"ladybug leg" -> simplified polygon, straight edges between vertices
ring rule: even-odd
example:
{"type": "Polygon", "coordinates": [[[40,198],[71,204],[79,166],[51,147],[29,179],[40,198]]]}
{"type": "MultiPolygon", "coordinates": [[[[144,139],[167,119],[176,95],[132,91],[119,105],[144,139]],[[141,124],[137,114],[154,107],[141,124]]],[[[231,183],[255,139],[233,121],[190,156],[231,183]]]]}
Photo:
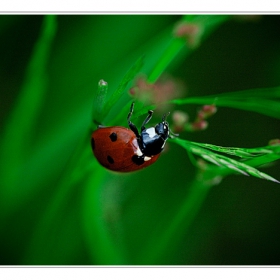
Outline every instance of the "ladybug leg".
{"type": "Polygon", "coordinates": [[[127,117],[128,122],[129,122],[133,112],[134,108],[134,102],[132,102],[129,113],[127,117]]]}
{"type": "Polygon", "coordinates": [[[136,126],[129,120],[128,123],[129,126],[132,131],[133,131],[137,138],[140,138],[140,135],[136,126]]]}
{"type": "Polygon", "coordinates": [[[134,107],[134,102],[131,104],[130,111],[127,118],[128,124],[130,128],[134,133],[139,140],[140,136],[140,135],[136,126],[132,123],[130,119],[132,115],[134,107]]]}
{"type": "Polygon", "coordinates": [[[148,111],[148,115],[144,121],[141,127],[141,131],[145,130],[145,126],[150,120],[152,118],[153,112],[154,111],[150,110],[148,111]]]}
{"type": "Polygon", "coordinates": [[[139,166],[143,164],[144,164],[145,160],[145,156],[144,155],[140,156],[134,155],[132,158],[132,160],[135,164],[139,166]]]}

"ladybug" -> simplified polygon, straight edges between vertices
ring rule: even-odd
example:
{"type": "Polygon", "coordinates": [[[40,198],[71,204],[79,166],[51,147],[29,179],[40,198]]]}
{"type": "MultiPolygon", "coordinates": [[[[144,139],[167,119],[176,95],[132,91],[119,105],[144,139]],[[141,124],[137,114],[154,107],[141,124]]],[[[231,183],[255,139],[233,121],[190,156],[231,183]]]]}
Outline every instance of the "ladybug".
{"type": "Polygon", "coordinates": [[[92,149],[95,156],[101,165],[110,170],[120,172],[129,172],[139,170],[153,164],[159,157],[163,149],[168,138],[171,138],[170,133],[169,125],[165,118],[169,115],[169,113],[162,116],[162,121],[153,127],[145,128],[146,124],[151,120],[153,113],[150,109],[141,127],[141,133],[139,133],[137,127],[130,121],[134,107],[134,103],[132,103],[127,119],[129,128],[118,126],[107,127],[99,126],[97,130],[92,133],[91,142],[92,149]]]}

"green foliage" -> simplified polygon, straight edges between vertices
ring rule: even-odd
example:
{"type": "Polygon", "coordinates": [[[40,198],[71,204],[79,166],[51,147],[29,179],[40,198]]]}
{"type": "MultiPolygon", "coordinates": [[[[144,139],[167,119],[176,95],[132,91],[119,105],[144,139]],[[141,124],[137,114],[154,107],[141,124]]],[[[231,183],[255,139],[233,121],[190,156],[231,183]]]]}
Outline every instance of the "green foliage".
{"type": "MultiPolygon", "coordinates": [[[[264,227],[277,237],[280,229],[274,230],[274,222],[268,223],[268,215],[279,215],[278,198],[280,194],[277,175],[271,176],[280,156],[280,146],[262,144],[279,137],[280,92],[278,83],[270,80],[277,67],[270,72],[270,76],[261,85],[258,78],[247,78],[253,83],[246,86],[232,86],[229,72],[226,86],[218,88],[223,81],[218,77],[214,87],[210,90],[212,82],[206,78],[216,72],[211,68],[205,76],[203,71],[216,65],[222,74],[226,72],[222,66],[226,59],[216,60],[223,51],[221,44],[227,44],[226,56],[229,60],[245,41],[241,34],[227,31],[236,28],[242,33],[244,24],[248,29],[245,38],[255,30],[259,36],[262,23],[239,22],[229,15],[139,16],[57,16],[47,15],[41,17],[21,16],[9,21],[3,19],[0,31],[4,42],[8,42],[8,29],[24,31],[41,23],[40,31],[33,30],[34,39],[23,38],[30,49],[24,64],[25,71],[19,84],[21,88],[11,98],[14,102],[2,112],[4,121],[1,138],[0,187],[1,221],[1,264],[56,265],[88,264],[94,265],[224,264],[263,264],[264,258],[256,259],[255,247],[262,235],[264,227]],[[142,171],[124,175],[110,172],[101,167],[92,155],[90,148],[90,133],[97,123],[112,125],[124,124],[131,103],[133,99],[128,90],[141,72],[147,76],[147,83],[156,84],[166,72],[182,78],[190,87],[181,98],[173,97],[149,104],[143,104],[137,100],[132,120],[136,122],[151,109],[155,110],[155,115],[151,122],[156,122],[159,117],[156,113],[164,104],[172,112],[178,109],[191,112],[197,105],[214,104],[219,112],[210,120],[208,129],[195,135],[182,131],[178,137],[167,140],[170,144],[157,163],[142,171]],[[225,124],[229,135],[225,142],[241,141],[245,147],[254,140],[250,148],[226,147],[218,146],[224,139],[220,127],[225,124]],[[233,252],[224,262],[224,255],[241,247],[228,244],[239,241],[243,244],[253,243],[248,258],[240,259],[244,255],[242,250],[233,252]],[[179,36],[176,30],[179,22],[189,33],[179,36]],[[240,121],[229,126],[230,117],[240,121]],[[251,234],[253,228],[259,235],[251,234]],[[265,196],[270,196],[265,205],[265,196]],[[228,176],[237,174],[249,176],[228,176]],[[252,209],[260,209],[256,214],[252,209]]],[[[280,244],[261,239],[269,248],[265,252],[268,256],[280,244]]],[[[237,51],[235,60],[238,68],[240,53],[237,51]]],[[[274,264],[276,259],[270,259],[268,264],[274,264]]],[[[280,57],[276,51],[274,62],[280,57]]],[[[248,42],[250,53],[253,46],[248,42]]],[[[7,43],[7,49],[14,45],[7,43]]],[[[4,85],[2,92],[8,92],[4,85]]],[[[173,125],[171,115],[169,121],[173,125]]]]}
{"type": "MultiPolygon", "coordinates": [[[[180,52],[185,47],[185,55],[191,53],[193,49],[191,45],[190,46],[186,45],[186,41],[181,38],[173,38],[170,42],[164,53],[155,65],[152,71],[149,76],[149,81],[154,82],[162,75],[164,71],[180,52]]],[[[202,16],[196,15],[193,16],[187,15],[182,17],[181,21],[190,24],[197,24],[203,31],[199,34],[200,38],[197,39],[201,42],[209,35],[220,25],[228,19],[228,15],[220,15],[215,17],[206,15],[202,16]]]]}
{"type": "MultiPolygon", "coordinates": [[[[31,141],[38,116],[42,107],[46,92],[47,83],[48,83],[46,67],[49,57],[51,48],[56,32],[56,16],[46,16],[43,21],[41,34],[37,42],[34,47],[33,53],[26,70],[24,82],[17,98],[16,104],[9,116],[5,126],[5,131],[1,143],[1,166],[0,171],[2,182],[1,195],[5,197],[8,196],[19,195],[19,192],[23,192],[24,188],[18,189],[19,179],[20,173],[27,156],[32,150],[31,141]]],[[[11,198],[10,202],[14,201],[11,198]]]]}
{"type": "Polygon", "coordinates": [[[219,166],[219,170],[215,170],[216,174],[225,175],[231,172],[238,172],[244,175],[251,175],[262,179],[266,179],[275,182],[280,183],[279,181],[264,173],[259,171],[246,163],[250,159],[253,157],[255,158],[254,165],[258,164],[256,158],[259,157],[260,158],[259,165],[263,164],[263,162],[268,162],[273,161],[280,158],[279,149],[280,146],[275,147],[271,146],[251,149],[233,148],[232,147],[228,148],[222,147],[206,144],[201,144],[180,139],[173,139],[173,143],[177,143],[183,147],[188,151],[196,155],[200,156],[207,161],[219,166]],[[210,149],[218,152],[236,156],[237,156],[247,160],[241,162],[214,152],[207,150],[210,149]]]}
{"type": "Polygon", "coordinates": [[[254,111],[255,112],[275,118],[280,118],[280,104],[279,100],[280,96],[280,90],[279,86],[274,88],[270,88],[254,89],[229,93],[225,93],[213,96],[194,98],[190,97],[190,98],[175,100],[170,101],[174,104],[214,104],[217,106],[234,108],[242,110],[254,111]]]}
{"type": "Polygon", "coordinates": [[[140,57],[124,76],[116,90],[110,95],[107,95],[107,85],[103,83],[99,84],[98,89],[97,96],[93,104],[94,104],[93,113],[92,115],[93,119],[100,123],[104,120],[104,118],[106,115],[121,97],[126,93],[125,90],[127,87],[129,82],[131,82],[136,76],[140,71],[143,65],[143,57],[140,57]]]}
{"type": "Polygon", "coordinates": [[[108,84],[106,81],[100,80],[98,84],[98,88],[97,93],[94,99],[92,113],[92,120],[94,120],[98,123],[101,123],[101,119],[98,119],[104,111],[105,98],[106,98],[108,90],[108,84]]]}

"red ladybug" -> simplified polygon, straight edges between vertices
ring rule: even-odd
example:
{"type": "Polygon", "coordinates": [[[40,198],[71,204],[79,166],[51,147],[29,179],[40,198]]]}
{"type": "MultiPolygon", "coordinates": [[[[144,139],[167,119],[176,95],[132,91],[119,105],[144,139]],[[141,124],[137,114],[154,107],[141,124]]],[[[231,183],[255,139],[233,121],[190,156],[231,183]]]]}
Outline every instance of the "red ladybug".
{"type": "Polygon", "coordinates": [[[139,133],[137,128],[130,120],[134,107],[134,103],[132,103],[127,119],[128,123],[130,129],[119,126],[107,127],[99,126],[97,130],[92,133],[91,144],[93,152],[100,164],[110,170],[121,172],[129,172],[139,170],[153,164],[158,158],[165,145],[166,141],[170,136],[170,131],[168,122],[166,120],[167,114],[162,116],[162,122],[158,123],[155,127],[145,128],[145,125],[149,122],[153,115],[153,111],[148,111],[148,115],[141,126],[141,133],[139,133]]]}

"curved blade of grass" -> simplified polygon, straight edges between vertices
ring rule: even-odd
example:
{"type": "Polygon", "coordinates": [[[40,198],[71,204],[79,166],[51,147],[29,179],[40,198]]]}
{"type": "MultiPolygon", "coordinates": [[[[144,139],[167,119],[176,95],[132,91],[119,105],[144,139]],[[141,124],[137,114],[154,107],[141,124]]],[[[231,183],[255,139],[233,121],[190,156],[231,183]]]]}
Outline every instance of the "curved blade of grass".
{"type": "Polygon", "coordinates": [[[100,265],[124,265],[129,263],[126,257],[125,249],[122,242],[116,243],[113,238],[106,222],[104,211],[104,204],[101,198],[103,194],[105,177],[107,174],[105,169],[99,166],[95,171],[94,176],[90,176],[85,190],[83,208],[83,223],[86,243],[87,243],[89,253],[93,263],[100,265]]]}
{"type": "MultiPolygon", "coordinates": [[[[275,182],[280,183],[279,181],[268,175],[256,169],[248,164],[249,161],[247,161],[247,164],[225,156],[220,154],[215,153],[205,148],[200,147],[204,144],[197,143],[177,138],[172,139],[172,141],[178,144],[187,150],[198,156],[202,157],[202,158],[219,166],[220,168],[223,167],[232,171],[230,173],[234,172],[238,172],[244,175],[251,175],[263,179],[269,180],[275,182]]],[[[280,158],[280,154],[272,151],[275,157],[271,158],[271,152],[267,154],[268,157],[267,160],[274,160],[280,158]]],[[[219,147],[219,152],[223,151],[224,153],[228,153],[232,154],[233,148],[223,148],[219,147]]],[[[240,154],[236,152],[239,149],[234,147],[235,155],[240,154]]],[[[267,150],[267,148],[261,148],[258,150],[263,151],[267,150]]],[[[241,154],[243,154],[244,149],[241,149],[241,154]]],[[[254,153],[259,149],[253,149],[254,153]]],[[[265,156],[266,155],[262,155],[262,161],[265,156]]],[[[250,149],[246,149],[246,152],[250,151],[250,149]]]]}
{"type": "MultiPolygon", "coordinates": [[[[58,244],[57,246],[58,240],[63,241],[66,235],[69,239],[71,233],[66,234],[63,230],[66,228],[70,228],[74,225],[69,224],[74,222],[62,216],[66,213],[70,215],[73,208],[76,216],[79,207],[76,207],[72,205],[69,208],[69,201],[73,193],[77,194],[75,190],[76,186],[92,171],[92,167],[98,163],[94,161],[91,163],[91,153],[89,149],[87,149],[89,140],[89,135],[88,131],[85,131],[77,145],[71,154],[62,172],[59,176],[54,194],[48,200],[48,205],[41,214],[39,219],[34,228],[22,261],[25,264],[42,265],[49,264],[51,260],[55,265],[57,260],[57,264],[61,264],[61,259],[63,259],[63,254],[60,253],[64,245],[58,244]],[[55,258],[52,254],[55,247],[57,251],[55,258]],[[57,231],[56,235],[51,234],[53,231],[57,231]]],[[[70,247],[68,251],[72,251],[70,247]]],[[[74,244],[72,248],[76,247],[74,244]]]]}
{"type": "Polygon", "coordinates": [[[173,252],[171,248],[178,246],[180,240],[193,221],[212,186],[220,182],[223,176],[233,173],[238,172],[246,176],[251,175],[264,179],[279,183],[279,182],[270,176],[252,167],[253,166],[269,162],[280,158],[279,152],[280,146],[270,146],[262,148],[246,149],[240,149],[241,153],[238,152],[238,148],[225,148],[207,144],[192,142],[176,138],[170,140],[177,143],[187,150],[189,153],[193,153],[218,166],[216,167],[210,168],[203,171],[203,179],[198,175],[194,180],[183,204],[179,207],[177,212],[164,231],[160,233],[154,229],[154,233],[144,249],[140,259],[140,264],[156,264],[158,259],[162,259],[162,256],[169,256],[173,252]],[[201,146],[211,147],[211,149],[237,156],[244,156],[243,152],[245,151],[245,158],[249,158],[247,164],[239,162],[215,153],[204,148],[201,146]],[[258,154],[253,158],[247,155],[258,154]]]}
{"type": "Polygon", "coordinates": [[[236,160],[228,158],[224,156],[215,154],[216,153],[208,154],[201,154],[200,150],[199,155],[206,160],[216,164],[220,166],[222,166],[232,170],[248,176],[249,174],[256,177],[263,179],[269,180],[275,182],[280,183],[279,181],[268,175],[244,163],[236,161],[236,160]]]}
{"type": "Polygon", "coordinates": [[[244,162],[249,165],[252,166],[258,166],[268,164],[273,162],[279,159],[279,155],[280,151],[279,150],[279,145],[276,150],[275,148],[274,150],[274,146],[270,146],[268,147],[264,147],[267,149],[271,148],[270,149],[275,152],[269,154],[263,155],[261,155],[255,158],[248,159],[245,161],[244,162]]]}
{"type": "MultiPolygon", "coordinates": [[[[152,71],[148,77],[148,81],[152,83],[156,81],[183,48],[187,48],[185,40],[181,38],[177,38],[173,37],[171,40],[169,45],[154,67],[152,71]]],[[[186,15],[182,17],[182,21],[199,24],[203,30],[203,35],[201,41],[207,38],[216,28],[229,19],[228,15],[186,15]]],[[[143,65],[143,56],[141,56],[126,74],[116,91],[113,94],[107,101],[104,108],[99,111],[104,112],[99,116],[98,121],[101,123],[105,116],[111,108],[122,95],[127,85],[140,71],[143,65]]],[[[155,105],[149,105],[151,106],[146,106],[140,110],[136,110],[132,117],[134,118],[147,113],[147,111],[155,108],[155,105]]],[[[186,54],[191,53],[195,48],[188,48],[186,54]]]]}
{"type": "Polygon", "coordinates": [[[99,110],[102,112],[100,119],[101,120],[103,120],[105,116],[111,109],[114,105],[121,97],[125,92],[125,90],[128,84],[131,80],[135,78],[135,77],[140,71],[144,63],[144,58],[142,55],[128,71],[123,78],[115,92],[111,95],[109,96],[104,105],[104,108],[99,110]]]}
{"type": "Polygon", "coordinates": [[[44,17],[40,36],[35,46],[29,63],[27,67],[25,79],[16,104],[7,122],[2,140],[1,161],[3,164],[0,168],[2,184],[1,191],[11,194],[15,194],[20,191],[25,191],[22,189],[13,190],[17,182],[21,166],[24,162],[25,157],[27,156],[31,148],[30,146],[33,128],[36,122],[36,118],[40,111],[44,96],[46,92],[47,78],[46,66],[48,61],[53,40],[56,32],[56,16],[48,15],[44,17]]]}
{"type": "Polygon", "coordinates": [[[192,142],[178,138],[174,138],[169,140],[174,142],[186,149],[188,153],[197,155],[216,165],[208,168],[202,172],[203,177],[197,176],[194,180],[184,202],[178,210],[164,232],[159,232],[155,229],[151,239],[144,248],[140,259],[140,263],[145,264],[155,264],[163,255],[167,256],[172,252],[171,248],[179,244],[179,240],[191,224],[196,216],[210,189],[214,185],[220,182],[223,176],[237,172],[247,176],[250,175],[278,183],[280,182],[268,175],[252,167],[253,166],[258,166],[262,164],[274,161],[280,158],[280,146],[270,146],[250,149],[228,148],[207,144],[192,142]],[[240,162],[208,150],[209,149],[222,153],[228,154],[246,159],[246,162],[240,162]]]}
{"type": "Polygon", "coordinates": [[[163,232],[161,230],[160,232],[155,228],[151,233],[151,238],[143,248],[142,252],[139,256],[139,260],[136,264],[145,265],[157,265],[162,263],[157,263],[159,259],[161,260],[163,256],[168,256],[173,253],[173,248],[178,245],[182,237],[190,226],[197,215],[207,196],[210,189],[206,180],[199,180],[197,176],[193,181],[183,203],[179,206],[177,211],[173,218],[165,228],[163,232]]]}
{"type": "Polygon", "coordinates": [[[106,81],[102,80],[100,80],[98,84],[97,94],[94,96],[92,112],[92,120],[96,122],[97,123],[101,123],[101,119],[99,119],[103,111],[108,90],[108,84],[106,81]]]}
{"type": "MultiPolygon", "coordinates": [[[[169,46],[166,49],[164,53],[159,60],[148,77],[148,82],[153,83],[159,78],[169,65],[183,48],[186,48],[187,53],[191,53],[195,48],[187,47],[186,41],[181,38],[173,38],[170,42],[169,46]]],[[[230,15],[186,15],[182,17],[182,21],[192,24],[198,24],[203,32],[200,41],[204,40],[217,28],[226,21],[227,21],[230,15]]]]}
{"type": "Polygon", "coordinates": [[[170,103],[179,105],[186,104],[214,104],[217,106],[227,107],[239,109],[244,110],[253,111],[265,115],[276,118],[280,118],[280,87],[273,88],[258,89],[226,93],[213,96],[192,97],[183,99],[179,99],[170,101],[170,103]]]}
{"type": "Polygon", "coordinates": [[[226,147],[218,146],[210,144],[202,143],[195,143],[195,145],[208,149],[218,152],[223,153],[242,158],[250,158],[255,157],[260,155],[273,153],[274,152],[270,149],[265,147],[250,149],[244,148],[226,147]]]}

